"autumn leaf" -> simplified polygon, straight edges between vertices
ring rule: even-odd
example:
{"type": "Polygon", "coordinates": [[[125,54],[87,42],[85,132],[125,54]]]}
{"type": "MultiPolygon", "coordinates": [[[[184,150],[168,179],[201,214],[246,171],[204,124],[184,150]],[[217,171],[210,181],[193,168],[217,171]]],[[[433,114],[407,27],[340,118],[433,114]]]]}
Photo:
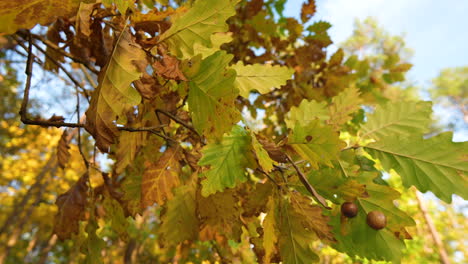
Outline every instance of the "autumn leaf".
{"type": "Polygon", "coordinates": [[[304,23],[308,21],[315,13],[316,11],[316,7],[315,0],[308,0],[307,3],[303,3],[301,10],[301,21],[304,23]]]}
{"type": "Polygon", "coordinates": [[[202,193],[204,197],[214,193],[223,191],[227,188],[232,188],[237,184],[246,181],[245,169],[252,161],[250,146],[251,139],[249,134],[242,128],[238,126],[234,126],[230,134],[225,135],[221,142],[208,144],[202,150],[203,155],[198,164],[201,166],[205,166],[209,165],[211,167],[206,171],[199,175],[205,179],[202,182],[202,193]]]}
{"type": "Polygon", "coordinates": [[[297,121],[287,143],[292,146],[296,152],[309,161],[313,168],[318,168],[319,163],[332,167],[333,167],[332,160],[337,160],[340,150],[346,145],[339,138],[338,133],[332,130],[330,126],[322,125],[319,120],[314,120],[304,126],[297,121]]]}
{"type": "Polygon", "coordinates": [[[452,142],[452,132],[446,132],[430,138],[425,139],[415,136],[408,138],[403,138],[400,136],[387,137],[375,143],[367,145],[364,149],[374,158],[379,159],[386,170],[395,170],[402,178],[404,186],[408,188],[413,185],[417,187],[421,192],[431,191],[439,198],[447,202],[451,202],[452,198],[452,194],[457,194],[468,200],[468,183],[467,179],[468,165],[467,158],[468,142],[452,142]]]}
{"type": "Polygon", "coordinates": [[[211,35],[216,32],[226,32],[228,27],[225,21],[235,14],[235,6],[238,0],[206,0],[204,1],[197,1],[184,13],[178,13],[171,17],[172,26],[160,36],[159,42],[165,42],[172,54],[180,58],[190,58],[198,53],[194,48],[194,44],[199,43],[207,47],[212,47],[211,35]]]}
{"type": "Polygon", "coordinates": [[[308,229],[309,231],[313,231],[322,241],[334,242],[336,241],[333,235],[332,231],[332,227],[328,225],[329,217],[323,214],[323,208],[320,206],[311,204],[312,200],[296,192],[297,193],[292,193],[290,198],[291,202],[291,206],[295,213],[300,216],[302,225],[308,229]]]}
{"type": "Polygon", "coordinates": [[[236,241],[240,239],[241,231],[240,217],[242,209],[238,205],[233,189],[229,189],[206,197],[201,196],[197,197],[197,213],[200,219],[200,239],[203,241],[215,239],[218,236],[225,236],[230,239],[236,240],[236,241]]]}
{"type": "Polygon", "coordinates": [[[276,244],[278,240],[277,229],[275,217],[276,214],[275,201],[271,195],[268,200],[267,206],[268,210],[263,222],[263,247],[265,250],[265,254],[262,261],[266,264],[270,264],[271,256],[276,253],[276,244]]]}
{"type": "Polygon", "coordinates": [[[85,209],[87,204],[88,191],[87,180],[88,175],[85,174],[66,192],[62,194],[57,197],[56,204],[59,209],[57,215],[55,216],[54,233],[61,239],[67,239],[71,238],[71,235],[78,233],[79,229],[79,221],[83,220],[84,214],[85,209]]]}
{"type": "Polygon", "coordinates": [[[329,120],[329,111],[327,110],[327,106],[326,102],[318,102],[314,100],[308,101],[305,99],[303,99],[298,107],[292,107],[287,115],[286,123],[289,128],[293,128],[297,121],[303,125],[307,125],[312,121],[316,119],[323,120],[329,120]]]}
{"type": "Polygon", "coordinates": [[[85,128],[96,139],[96,144],[102,152],[108,152],[109,146],[114,143],[115,139],[118,135],[118,131],[114,122],[118,116],[122,118],[125,110],[132,106],[139,104],[141,100],[141,96],[131,85],[132,82],[138,79],[141,75],[134,63],[137,60],[145,60],[145,54],[139,46],[134,41],[127,28],[120,35],[115,46],[110,59],[104,70],[101,73],[99,80],[99,85],[92,95],[90,105],[86,113],[86,119],[85,128]]]}
{"type": "Polygon", "coordinates": [[[69,150],[70,148],[68,140],[68,134],[66,130],[65,129],[58,143],[57,150],[57,158],[59,166],[63,169],[65,167],[69,160],[71,155],[69,150]]]}
{"type": "Polygon", "coordinates": [[[180,184],[179,173],[181,168],[180,161],[182,159],[182,155],[180,147],[169,147],[156,162],[148,165],[145,170],[143,175],[141,187],[141,205],[143,209],[156,203],[160,206],[173,197],[172,189],[180,184]]]}
{"type": "Polygon", "coordinates": [[[241,60],[236,64],[229,67],[233,69],[238,73],[235,80],[235,86],[240,90],[240,95],[247,98],[251,90],[257,90],[259,93],[264,94],[270,92],[274,88],[278,88],[286,83],[287,80],[291,79],[294,72],[293,70],[283,66],[274,65],[276,66],[256,64],[252,65],[244,65],[241,60]]]}
{"type": "Polygon", "coordinates": [[[391,102],[376,108],[373,114],[369,115],[366,123],[361,128],[361,138],[371,138],[375,140],[379,140],[389,138],[395,135],[406,136],[417,134],[421,134],[427,131],[431,122],[432,104],[431,102],[391,102]]]}
{"type": "Polygon", "coordinates": [[[334,130],[339,130],[339,128],[347,122],[352,119],[352,114],[356,112],[356,111],[360,109],[360,104],[364,101],[359,97],[360,95],[359,90],[355,87],[350,87],[345,90],[336,96],[332,98],[332,102],[330,106],[329,105],[330,118],[327,123],[331,125],[336,129],[334,130]]]}
{"type": "Polygon", "coordinates": [[[66,0],[58,2],[51,0],[33,0],[31,1],[19,0],[17,1],[4,1],[0,2],[0,22],[0,33],[10,34],[14,33],[19,29],[30,29],[37,24],[46,25],[54,21],[60,17],[70,17],[76,14],[81,0],[66,0]]]}
{"type": "Polygon", "coordinates": [[[225,132],[229,131],[234,124],[240,120],[240,114],[234,105],[234,101],[239,92],[234,86],[234,82],[236,74],[234,70],[226,70],[225,68],[232,59],[232,55],[228,55],[223,51],[219,51],[201,61],[200,69],[195,73],[185,75],[190,79],[189,86],[188,100],[189,110],[192,116],[192,121],[195,128],[199,133],[211,138],[220,138],[225,132]]]}
{"type": "Polygon", "coordinates": [[[122,131],[119,136],[118,143],[116,147],[116,155],[115,170],[117,174],[122,173],[128,165],[132,163],[139,149],[145,142],[146,132],[138,132],[122,131]]]}
{"type": "Polygon", "coordinates": [[[314,239],[314,233],[310,232],[303,224],[303,216],[298,214],[292,207],[286,199],[280,199],[276,215],[276,221],[278,228],[278,237],[279,251],[283,262],[289,264],[298,264],[316,262],[320,259],[313,251],[311,244],[314,239]]]}
{"type": "Polygon", "coordinates": [[[258,141],[254,133],[252,133],[251,136],[252,142],[252,146],[254,150],[260,166],[265,172],[269,172],[274,168],[272,167],[278,163],[271,159],[268,153],[264,148],[258,141]]]}
{"type": "Polygon", "coordinates": [[[198,231],[199,221],[196,214],[196,198],[194,185],[190,184],[188,185],[180,186],[174,190],[174,198],[167,202],[167,208],[162,216],[160,232],[167,244],[177,244],[187,240],[196,238],[198,231]]]}

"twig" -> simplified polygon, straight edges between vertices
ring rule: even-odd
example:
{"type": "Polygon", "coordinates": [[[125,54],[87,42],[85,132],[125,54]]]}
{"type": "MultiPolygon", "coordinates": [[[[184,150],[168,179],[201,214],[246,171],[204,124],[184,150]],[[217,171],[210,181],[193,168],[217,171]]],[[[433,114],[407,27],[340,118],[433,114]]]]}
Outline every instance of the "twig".
{"type": "Polygon", "coordinates": [[[29,98],[29,92],[31,84],[32,72],[33,63],[32,44],[31,37],[32,36],[28,35],[29,43],[28,50],[27,48],[28,53],[26,69],[25,70],[25,74],[27,75],[23,99],[19,113],[20,115],[21,120],[24,124],[27,120],[26,115],[26,109],[28,104],[29,98]]]}
{"type": "Polygon", "coordinates": [[[298,175],[301,182],[304,186],[312,195],[317,201],[327,209],[331,209],[332,208],[328,206],[326,200],[318,193],[316,191],[313,187],[308,181],[304,174],[302,172],[293,161],[290,157],[290,156],[286,154],[286,157],[288,160],[292,165],[296,171],[298,175]]]}
{"type": "Polygon", "coordinates": [[[262,169],[259,168],[255,169],[263,174],[271,181],[276,185],[279,187],[281,187],[281,185],[280,185],[267,173],[262,169]]]}
{"type": "Polygon", "coordinates": [[[200,137],[200,136],[196,130],[191,126],[186,123],[177,117],[166,111],[161,109],[156,109],[155,112],[158,113],[158,112],[163,114],[185,127],[194,133],[198,136],[200,137]]]}
{"type": "MultiPolygon", "coordinates": [[[[79,63],[83,65],[88,69],[95,74],[99,74],[99,71],[97,70],[93,67],[88,62],[69,53],[65,51],[61,48],[55,44],[50,41],[43,38],[42,36],[34,34],[31,34],[32,37],[39,40],[45,44],[48,47],[60,53],[64,56],[69,58],[73,61],[79,63]]],[[[17,33],[20,35],[21,37],[23,33],[21,31],[17,33]]]]}
{"type": "MultiPolygon", "coordinates": [[[[40,46],[33,42],[31,38],[29,38],[29,42],[32,43],[33,46],[42,53],[51,61],[59,67],[67,76],[73,83],[75,85],[81,88],[85,96],[89,103],[89,97],[88,92],[68,71],[62,64],[58,62],[53,58],[43,49],[40,46]]],[[[15,40],[18,42],[20,41],[14,35],[15,40]]]]}
{"type": "MultiPolygon", "coordinates": [[[[87,170],[89,170],[89,162],[86,157],[82,149],[81,138],[81,131],[82,130],[78,129],[78,140],[77,138],[79,152],[82,157],[84,163],[87,170]]],[[[80,124],[80,95],[78,90],[75,86],[76,92],[76,98],[77,102],[76,106],[77,120],[77,124],[80,124]]]]}

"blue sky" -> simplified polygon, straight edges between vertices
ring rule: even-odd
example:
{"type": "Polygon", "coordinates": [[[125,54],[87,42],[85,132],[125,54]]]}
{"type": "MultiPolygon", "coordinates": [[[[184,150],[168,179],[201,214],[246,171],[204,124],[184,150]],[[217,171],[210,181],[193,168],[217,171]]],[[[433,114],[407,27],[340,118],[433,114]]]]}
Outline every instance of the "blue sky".
{"type": "MultiPolygon", "coordinates": [[[[355,19],[363,20],[370,16],[376,18],[381,27],[393,35],[403,35],[408,48],[414,50],[414,55],[411,60],[413,66],[408,75],[408,80],[420,87],[427,87],[431,84],[430,80],[437,76],[442,69],[450,67],[468,66],[468,0],[394,0],[390,1],[384,0],[316,0],[317,6],[317,12],[313,18],[314,21],[323,20],[331,23],[332,27],[329,32],[334,43],[338,44],[344,41],[352,34],[355,19]]],[[[285,9],[285,15],[298,17],[304,0],[288,0],[285,9]]],[[[459,130],[454,132],[454,140],[459,141],[468,140],[468,130],[459,130]]],[[[441,121],[452,113],[440,108],[434,108],[436,115],[443,117],[441,121]]]]}
{"type": "MultiPolygon", "coordinates": [[[[444,68],[468,65],[468,0],[394,0],[390,1],[384,0],[317,0],[317,12],[313,19],[318,20],[324,20],[330,22],[333,26],[329,33],[336,44],[345,40],[352,34],[354,21],[357,18],[362,20],[370,16],[375,17],[381,26],[390,33],[396,35],[404,35],[408,47],[414,50],[414,56],[412,60],[414,66],[410,73],[409,78],[415,81],[420,85],[428,85],[430,80],[438,75],[439,71],[444,68]]],[[[298,16],[303,0],[288,0],[285,10],[287,16],[298,16]]]]}

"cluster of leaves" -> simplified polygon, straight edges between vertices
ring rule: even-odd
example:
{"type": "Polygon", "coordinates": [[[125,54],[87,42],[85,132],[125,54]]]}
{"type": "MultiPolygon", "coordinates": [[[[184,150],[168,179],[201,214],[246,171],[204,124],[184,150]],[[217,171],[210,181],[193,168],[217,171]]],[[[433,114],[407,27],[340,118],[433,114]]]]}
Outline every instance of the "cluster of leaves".
{"type": "MultiPolygon", "coordinates": [[[[467,143],[454,143],[450,132],[425,138],[431,122],[431,102],[392,101],[385,93],[391,85],[404,80],[404,73],[412,67],[389,49],[380,61],[350,55],[347,59],[342,49],[327,57],[326,49],[332,42],[326,31],[332,26],[323,20],[304,26],[316,12],[315,1],[309,0],[301,8],[301,21],[283,16],[284,1],[196,0],[182,4],[177,1],[121,1],[97,2],[66,1],[54,8],[41,9],[49,1],[38,1],[32,6],[19,2],[4,6],[0,14],[2,32],[12,34],[21,29],[29,29],[36,24],[48,25],[44,69],[57,72],[70,59],[97,72],[98,85],[92,91],[82,90],[79,97],[90,97],[84,127],[93,138],[98,149],[115,161],[107,173],[96,172],[92,167],[81,173],[75,184],[57,198],[54,232],[60,239],[73,239],[76,248],[86,255],[86,261],[99,263],[106,243],[103,238],[126,242],[125,259],[132,257],[141,218],[152,218],[151,234],[139,234],[153,242],[153,251],[146,256],[146,261],[196,261],[205,260],[246,263],[259,262],[308,263],[319,260],[314,244],[328,245],[353,257],[400,262],[405,240],[411,238],[406,227],[414,225],[413,219],[393,204],[400,194],[386,183],[379,168],[399,173],[405,188],[414,186],[422,192],[431,191],[442,200],[450,202],[454,193],[467,200],[467,143]],[[377,210],[383,212],[389,222],[384,229],[377,231],[366,225],[366,213],[377,210]],[[356,218],[342,218],[339,208],[344,201],[357,203],[359,212],[356,218]]],[[[69,151],[70,137],[65,131],[60,140],[56,157],[59,166],[67,168],[73,155],[69,151]]],[[[33,34],[20,30],[16,35],[31,41],[33,34]]],[[[89,149],[81,149],[83,157],[91,156],[89,149]]]]}

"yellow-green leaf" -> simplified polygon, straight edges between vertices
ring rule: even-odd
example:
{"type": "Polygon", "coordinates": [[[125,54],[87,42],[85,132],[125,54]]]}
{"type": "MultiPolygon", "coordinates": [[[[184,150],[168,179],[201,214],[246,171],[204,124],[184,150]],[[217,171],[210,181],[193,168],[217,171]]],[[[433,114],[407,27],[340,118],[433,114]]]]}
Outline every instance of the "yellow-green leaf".
{"type": "Polygon", "coordinates": [[[319,120],[312,120],[309,124],[303,125],[298,122],[296,122],[294,129],[289,137],[288,144],[290,144],[298,154],[300,154],[303,158],[308,160],[313,168],[318,169],[318,162],[328,166],[333,167],[332,160],[337,160],[341,149],[345,146],[344,142],[339,139],[339,134],[330,127],[331,126],[322,125],[319,120]]]}
{"type": "Polygon", "coordinates": [[[141,99],[140,95],[130,84],[141,76],[140,72],[133,62],[140,60],[145,60],[145,53],[134,40],[127,27],[120,35],[117,41],[109,61],[105,68],[101,73],[99,80],[99,87],[93,92],[89,108],[86,112],[86,121],[85,128],[96,139],[96,144],[102,152],[108,152],[109,146],[113,143],[118,134],[118,131],[114,122],[118,116],[122,118],[123,113],[131,107],[140,103],[141,99]]]}
{"type": "Polygon", "coordinates": [[[160,36],[160,40],[168,45],[170,51],[176,56],[180,58],[190,58],[198,53],[194,48],[195,43],[199,43],[206,47],[212,47],[211,38],[212,34],[216,32],[226,32],[229,26],[224,22],[231,16],[235,15],[235,6],[238,0],[204,0],[202,1],[196,1],[185,13],[177,14],[171,17],[172,26],[160,36]]]}
{"type": "Polygon", "coordinates": [[[329,113],[327,110],[327,106],[326,102],[318,102],[314,100],[310,101],[303,99],[298,107],[292,107],[288,113],[285,122],[289,128],[294,128],[295,123],[298,122],[304,125],[306,125],[312,121],[316,119],[325,120],[329,119],[329,113]]]}
{"type": "Polygon", "coordinates": [[[360,109],[360,104],[364,101],[359,97],[360,95],[359,90],[355,87],[350,87],[345,90],[336,96],[332,98],[332,103],[329,107],[330,116],[330,120],[327,122],[331,125],[337,130],[345,123],[352,119],[351,115],[355,112],[360,109]]]}
{"type": "Polygon", "coordinates": [[[268,154],[268,153],[264,148],[258,141],[254,133],[251,134],[252,142],[252,146],[256,154],[257,159],[260,166],[265,172],[269,172],[274,168],[272,167],[278,163],[273,160],[272,160],[268,154]]]}
{"type": "Polygon", "coordinates": [[[250,135],[242,127],[234,126],[231,133],[224,136],[221,142],[208,144],[202,150],[203,155],[198,164],[202,166],[210,165],[210,169],[200,175],[205,178],[202,182],[202,194],[205,196],[218,192],[222,192],[226,188],[232,188],[237,184],[247,180],[245,168],[248,166],[252,159],[250,152],[250,135]]]}
{"type": "Polygon", "coordinates": [[[240,113],[234,105],[234,101],[238,94],[238,90],[234,86],[234,82],[236,74],[234,70],[226,70],[225,68],[231,60],[232,56],[223,51],[218,51],[201,62],[199,69],[196,73],[191,73],[190,69],[184,72],[186,76],[190,79],[189,87],[188,100],[189,110],[192,116],[192,121],[195,128],[199,133],[212,138],[220,138],[225,132],[230,131],[231,127],[240,120],[240,113]]]}
{"type": "Polygon", "coordinates": [[[270,92],[274,88],[278,88],[286,83],[287,80],[291,79],[294,72],[294,70],[287,68],[289,67],[274,65],[276,66],[256,64],[252,65],[244,65],[242,61],[240,61],[236,64],[231,66],[237,73],[235,84],[240,91],[240,95],[247,98],[251,90],[257,90],[259,93],[264,94],[270,92]]]}

